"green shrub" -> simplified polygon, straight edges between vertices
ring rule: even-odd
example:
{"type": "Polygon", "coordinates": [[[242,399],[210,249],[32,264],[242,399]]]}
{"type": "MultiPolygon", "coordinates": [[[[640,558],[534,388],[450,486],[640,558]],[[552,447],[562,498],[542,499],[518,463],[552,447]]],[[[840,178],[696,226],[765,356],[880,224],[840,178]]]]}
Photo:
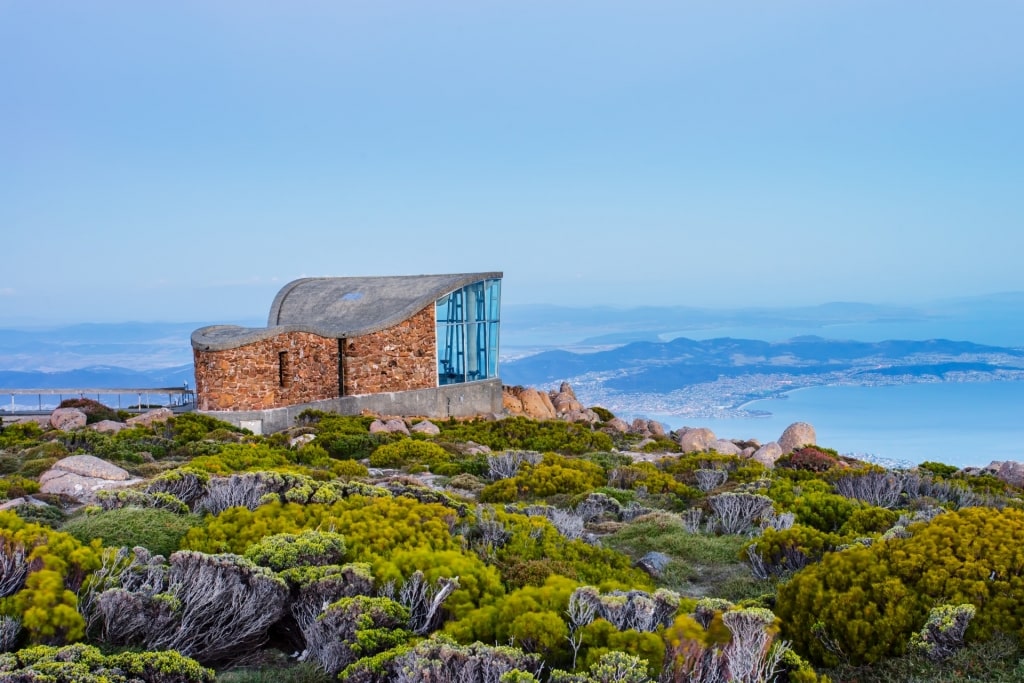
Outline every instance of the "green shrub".
{"type": "Polygon", "coordinates": [[[932,607],[945,603],[974,605],[978,610],[967,631],[967,642],[986,639],[999,631],[1020,636],[1024,631],[1024,568],[1019,555],[1024,543],[1024,511],[969,508],[938,516],[929,523],[912,526],[910,538],[895,538],[866,547],[858,545],[825,555],[820,563],[808,566],[779,589],[777,607],[785,634],[799,651],[824,664],[876,662],[882,657],[903,653],[912,633],[922,628],[932,607]]]}
{"type": "Polygon", "coordinates": [[[37,423],[33,421],[28,421],[3,426],[0,430],[0,449],[9,449],[21,447],[39,440],[43,433],[42,427],[37,423]]]}
{"type": "Polygon", "coordinates": [[[11,475],[0,478],[0,498],[7,499],[12,499],[39,492],[40,486],[38,482],[32,479],[17,475],[11,475]]]}
{"type": "Polygon", "coordinates": [[[4,595],[0,595],[0,614],[20,619],[31,642],[38,643],[58,644],[78,639],[84,635],[85,621],[78,612],[76,592],[90,571],[99,566],[100,541],[91,541],[88,546],[81,544],[71,535],[26,522],[12,512],[0,511],[0,551],[6,555],[10,569],[4,595]],[[21,581],[10,581],[11,577],[23,576],[21,581]]]}
{"type": "Polygon", "coordinates": [[[183,537],[201,521],[197,516],[182,515],[163,509],[126,507],[107,511],[83,514],[67,521],[61,529],[85,544],[94,539],[99,539],[107,546],[145,547],[156,555],[168,556],[178,548],[183,537]]]}
{"type": "Polygon", "coordinates": [[[370,466],[384,468],[399,468],[417,464],[431,468],[435,466],[449,461],[452,457],[443,447],[431,442],[409,439],[402,440],[379,446],[369,457],[370,466]]]}
{"type": "Polygon", "coordinates": [[[135,680],[144,683],[209,683],[214,681],[214,671],[202,667],[196,662],[173,651],[164,651],[133,653],[129,652],[107,655],[91,645],[76,644],[62,647],[36,646],[0,656],[0,671],[5,672],[5,680],[30,681],[51,681],[55,683],[128,683],[135,680]]]}
{"type": "Polygon", "coordinates": [[[452,422],[440,424],[442,438],[447,441],[472,441],[486,445],[493,450],[524,450],[578,454],[600,451],[611,451],[614,445],[610,436],[602,432],[591,430],[588,426],[556,420],[538,421],[518,416],[492,421],[480,419],[463,422],[452,422]]]}
{"type": "Polygon", "coordinates": [[[52,467],[58,460],[58,458],[52,457],[46,457],[44,458],[37,458],[24,460],[20,468],[19,472],[23,477],[37,478],[52,467]]]}

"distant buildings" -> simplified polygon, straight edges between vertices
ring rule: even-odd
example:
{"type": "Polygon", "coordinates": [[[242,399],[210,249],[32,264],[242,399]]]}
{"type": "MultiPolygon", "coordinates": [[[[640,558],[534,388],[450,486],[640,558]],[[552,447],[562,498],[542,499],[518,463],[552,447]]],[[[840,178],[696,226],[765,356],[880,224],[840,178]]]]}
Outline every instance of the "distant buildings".
{"type": "Polygon", "coordinates": [[[193,332],[197,410],[260,433],[291,427],[295,415],[309,407],[351,414],[367,410],[383,414],[440,417],[495,413],[502,410],[501,383],[498,374],[501,272],[383,277],[304,278],[283,286],[271,305],[267,328],[254,328],[220,325],[201,328],[193,332]]]}

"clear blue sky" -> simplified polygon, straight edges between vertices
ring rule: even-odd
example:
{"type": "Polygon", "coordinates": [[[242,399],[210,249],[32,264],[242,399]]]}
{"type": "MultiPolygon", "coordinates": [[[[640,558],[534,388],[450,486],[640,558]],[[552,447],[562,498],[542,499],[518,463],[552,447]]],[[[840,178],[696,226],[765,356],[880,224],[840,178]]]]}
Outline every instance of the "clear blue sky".
{"type": "Polygon", "coordinates": [[[231,320],[264,316],[278,287],[297,277],[504,270],[506,303],[771,306],[832,301],[906,302],[1024,289],[1024,3],[1009,1],[606,2],[602,1],[426,2],[100,1],[0,0],[0,326],[30,321],[231,320]]]}

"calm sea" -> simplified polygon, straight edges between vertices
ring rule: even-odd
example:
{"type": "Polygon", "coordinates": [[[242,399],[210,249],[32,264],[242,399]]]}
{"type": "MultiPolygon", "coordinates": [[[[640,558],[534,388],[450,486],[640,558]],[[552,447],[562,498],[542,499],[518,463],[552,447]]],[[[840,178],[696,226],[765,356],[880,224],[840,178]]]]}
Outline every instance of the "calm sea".
{"type": "Polygon", "coordinates": [[[787,425],[800,420],[815,426],[819,445],[833,448],[841,453],[862,454],[914,464],[929,460],[963,467],[985,465],[994,460],[1024,460],[1024,382],[980,382],[917,384],[873,387],[835,386],[798,389],[780,398],[755,401],[744,406],[751,410],[768,411],[770,416],[753,418],[685,420],[672,415],[647,415],[676,429],[683,426],[711,428],[719,438],[739,439],[755,438],[762,442],[777,440],[787,425]]]}

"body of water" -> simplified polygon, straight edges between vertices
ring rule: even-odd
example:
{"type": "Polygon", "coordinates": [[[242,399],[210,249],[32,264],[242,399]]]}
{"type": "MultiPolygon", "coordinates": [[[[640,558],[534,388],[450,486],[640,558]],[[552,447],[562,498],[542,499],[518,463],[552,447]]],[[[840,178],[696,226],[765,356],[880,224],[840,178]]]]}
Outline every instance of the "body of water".
{"type": "Polygon", "coordinates": [[[683,426],[711,428],[719,438],[737,439],[755,438],[762,442],[777,440],[788,425],[799,421],[811,423],[815,428],[819,445],[835,449],[841,453],[862,454],[915,464],[928,460],[964,467],[986,465],[993,460],[1024,460],[1024,382],[979,382],[975,383],[933,383],[870,387],[854,386],[815,387],[795,390],[782,397],[751,402],[744,408],[771,413],[764,417],[693,420],[670,415],[646,415],[677,429],[683,426]]]}

